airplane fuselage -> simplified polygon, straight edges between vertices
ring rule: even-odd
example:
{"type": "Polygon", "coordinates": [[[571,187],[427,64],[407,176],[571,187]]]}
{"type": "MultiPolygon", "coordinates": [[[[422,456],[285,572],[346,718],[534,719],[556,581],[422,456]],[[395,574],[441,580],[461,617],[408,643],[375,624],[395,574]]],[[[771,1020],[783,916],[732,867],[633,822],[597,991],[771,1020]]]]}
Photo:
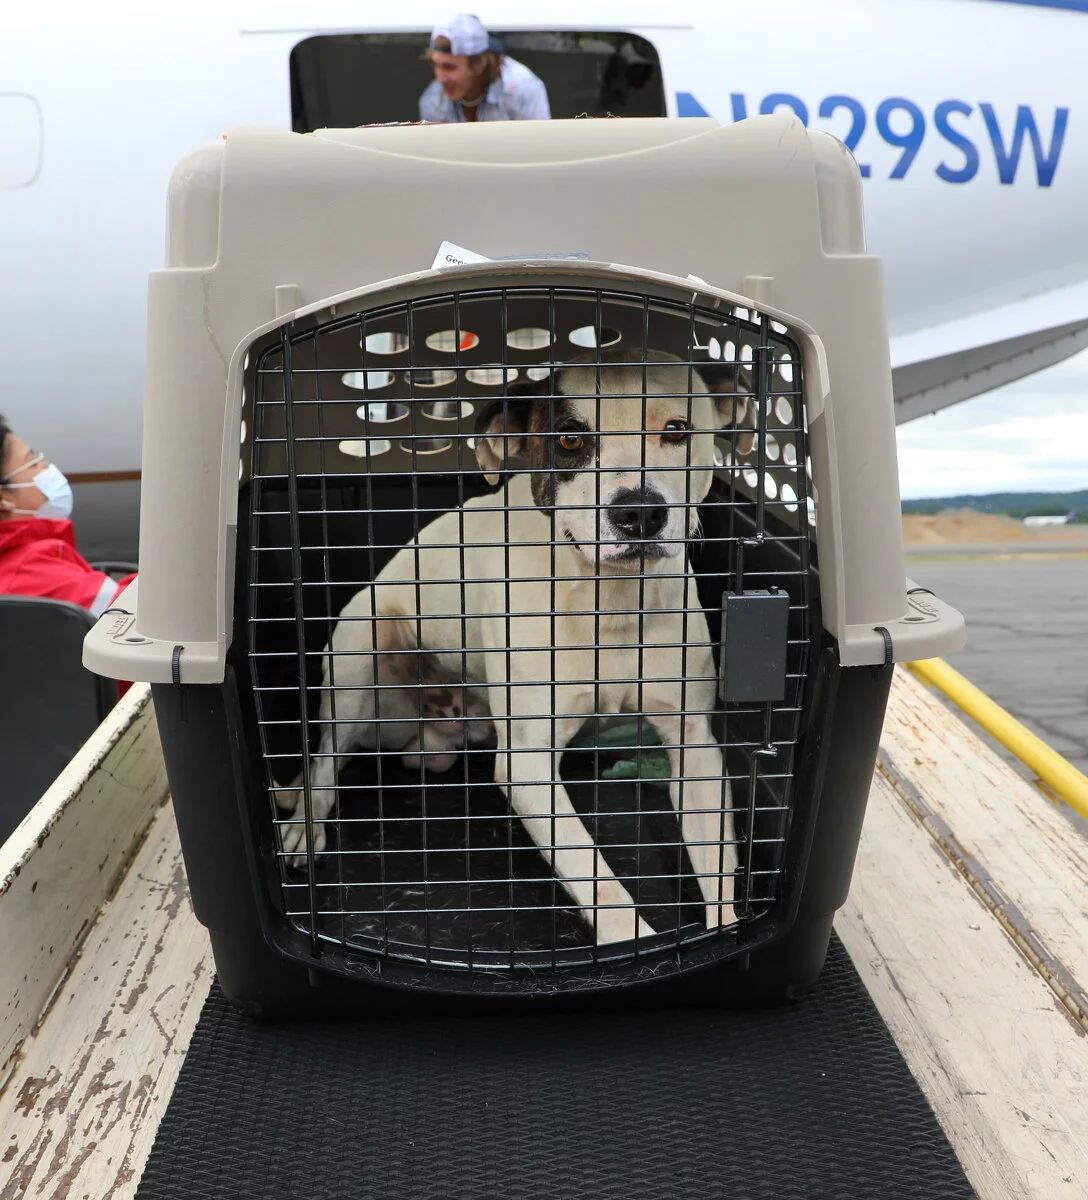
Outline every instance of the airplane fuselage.
{"type": "MultiPolygon", "coordinates": [[[[1015,333],[1019,304],[1053,295],[1058,316],[1088,316],[1088,239],[1082,205],[1088,189],[1088,130],[1081,104],[1088,39],[1088,14],[985,0],[918,0],[894,6],[867,0],[673,3],[517,3],[507,0],[480,14],[492,28],[536,30],[625,30],[649,40],[658,53],[669,116],[711,116],[723,123],[785,108],[842,139],[856,155],[864,178],[869,247],[885,261],[890,331],[924,359],[928,331],[998,309],[1015,333]]],[[[0,168],[0,253],[9,290],[3,306],[4,388],[0,413],[76,479],[77,513],[89,537],[108,524],[110,550],[130,548],[139,465],[145,295],[148,272],[163,263],[165,185],[176,163],[189,150],[241,123],[292,127],[290,51],[307,37],[335,32],[419,31],[420,45],[449,6],[431,1],[389,5],[351,3],[236,3],[194,10],[49,4],[6,18],[0,49],[0,127],[9,149],[0,168]]],[[[420,90],[428,81],[428,65],[420,62],[420,90]]],[[[459,240],[453,215],[447,236],[459,240]]]]}

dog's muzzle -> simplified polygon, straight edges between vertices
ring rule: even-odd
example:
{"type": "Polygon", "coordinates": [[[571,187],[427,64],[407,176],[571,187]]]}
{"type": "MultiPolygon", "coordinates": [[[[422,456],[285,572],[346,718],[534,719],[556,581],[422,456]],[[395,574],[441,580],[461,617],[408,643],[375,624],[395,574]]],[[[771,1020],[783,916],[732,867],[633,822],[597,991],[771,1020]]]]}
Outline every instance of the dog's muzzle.
{"type": "Polygon", "coordinates": [[[618,491],[612,498],[606,511],[610,522],[616,532],[621,538],[646,542],[657,538],[668,522],[669,510],[664,497],[655,490],[647,488],[637,489],[632,488],[618,491]]]}

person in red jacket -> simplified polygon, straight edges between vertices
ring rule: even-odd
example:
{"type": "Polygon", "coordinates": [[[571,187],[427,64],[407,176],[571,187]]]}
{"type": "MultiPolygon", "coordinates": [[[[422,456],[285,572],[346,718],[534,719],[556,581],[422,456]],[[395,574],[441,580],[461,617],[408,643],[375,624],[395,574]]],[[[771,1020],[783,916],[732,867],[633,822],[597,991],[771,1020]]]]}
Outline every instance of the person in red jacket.
{"type": "Polygon", "coordinates": [[[17,436],[0,416],[0,593],[55,599],[77,604],[97,616],[107,609],[134,576],[129,576],[119,582],[91,566],[77,551],[71,520],[72,490],[62,472],[17,436]]]}

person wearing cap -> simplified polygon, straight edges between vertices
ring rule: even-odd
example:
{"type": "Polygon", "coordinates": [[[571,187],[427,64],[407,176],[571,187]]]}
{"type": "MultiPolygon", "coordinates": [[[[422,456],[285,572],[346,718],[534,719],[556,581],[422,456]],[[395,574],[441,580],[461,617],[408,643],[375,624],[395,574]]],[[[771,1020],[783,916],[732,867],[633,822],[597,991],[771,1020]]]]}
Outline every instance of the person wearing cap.
{"type": "Polygon", "coordinates": [[[435,78],[422,94],[419,103],[420,118],[425,121],[446,123],[464,121],[550,119],[550,111],[546,88],[542,81],[524,65],[501,53],[501,43],[491,37],[479,19],[471,14],[461,13],[433,31],[427,55],[432,64],[435,78]]]}

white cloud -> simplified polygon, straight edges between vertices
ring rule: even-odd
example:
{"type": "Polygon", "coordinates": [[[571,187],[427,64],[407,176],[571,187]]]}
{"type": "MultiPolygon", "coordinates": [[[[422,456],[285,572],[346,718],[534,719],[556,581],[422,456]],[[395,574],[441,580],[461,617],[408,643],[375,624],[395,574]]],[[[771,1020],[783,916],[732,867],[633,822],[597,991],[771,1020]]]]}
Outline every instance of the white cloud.
{"type": "Polygon", "coordinates": [[[1000,491],[1073,490],[1088,487],[1088,351],[1046,371],[898,428],[900,484],[904,499],[1000,491]]]}

